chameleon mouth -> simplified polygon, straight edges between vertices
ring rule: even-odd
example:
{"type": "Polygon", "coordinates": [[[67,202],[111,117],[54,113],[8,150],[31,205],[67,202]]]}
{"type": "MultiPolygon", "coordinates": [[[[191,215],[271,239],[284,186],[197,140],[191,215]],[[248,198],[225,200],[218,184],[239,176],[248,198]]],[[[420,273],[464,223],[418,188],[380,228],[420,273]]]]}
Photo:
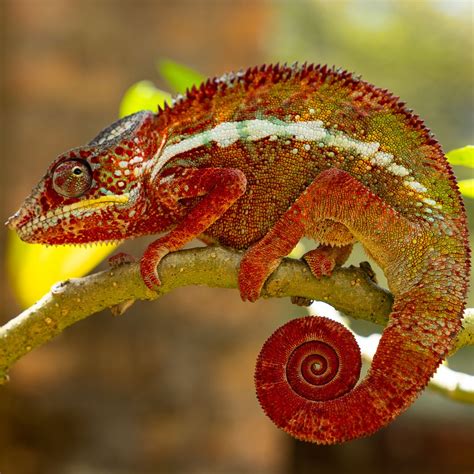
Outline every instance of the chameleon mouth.
{"type": "Polygon", "coordinates": [[[81,201],[60,207],[54,210],[48,211],[45,215],[35,216],[25,221],[21,222],[22,215],[21,211],[13,216],[7,221],[7,225],[16,231],[21,239],[27,241],[32,239],[37,231],[45,231],[54,226],[61,220],[67,220],[71,218],[79,219],[93,215],[98,211],[104,209],[117,205],[123,205],[128,203],[130,199],[129,193],[125,193],[121,195],[104,196],[94,199],[81,201]]]}

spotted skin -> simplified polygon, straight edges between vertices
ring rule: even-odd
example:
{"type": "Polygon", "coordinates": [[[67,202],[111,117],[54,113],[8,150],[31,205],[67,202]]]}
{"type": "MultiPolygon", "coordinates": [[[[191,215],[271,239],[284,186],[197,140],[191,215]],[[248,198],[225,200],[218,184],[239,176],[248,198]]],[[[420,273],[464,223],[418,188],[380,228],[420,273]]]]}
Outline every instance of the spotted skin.
{"type": "Polygon", "coordinates": [[[268,276],[304,235],[319,242],[320,247],[304,256],[312,271],[318,277],[331,273],[335,265],[346,261],[353,243],[358,240],[384,271],[396,301],[368,375],[357,386],[359,356],[344,328],[322,318],[294,322],[275,333],[264,346],[256,368],[257,395],[262,407],[278,426],[299,439],[324,444],[343,442],[370,434],[383,427],[413,402],[448,352],[461,326],[469,269],[466,218],[456,182],[441,149],[422,121],[386,90],[380,90],[346,72],[331,70],[324,66],[305,65],[301,67],[264,66],[210,80],[156,113],[140,112],[120,120],[100,133],[91,143],[60,155],[9,223],[25,241],[58,244],[118,240],[169,231],[149,246],[140,262],[143,280],[151,289],[160,284],[156,268],[161,258],[195,238],[245,251],[239,271],[239,286],[242,299],[256,301],[268,276]]]}

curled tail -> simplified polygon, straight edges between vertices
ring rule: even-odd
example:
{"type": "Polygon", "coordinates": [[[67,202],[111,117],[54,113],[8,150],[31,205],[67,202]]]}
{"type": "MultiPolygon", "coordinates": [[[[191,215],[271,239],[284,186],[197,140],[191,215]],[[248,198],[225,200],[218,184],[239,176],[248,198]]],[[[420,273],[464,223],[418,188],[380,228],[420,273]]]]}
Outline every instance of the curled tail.
{"type": "Polygon", "coordinates": [[[448,270],[442,257],[431,263],[431,272],[408,292],[396,296],[389,323],[384,331],[367,376],[359,385],[355,386],[360,372],[360,352],[350,332],[338,323],[321,317],[309,317],[293,320],[277,330],[264,345],[257,361],[255,377],[258,398],[265,412],[280,427],[298,439],[323,444],[339,443],[371,434],[388,423],[411,404],[427,383],[451,347],[453,339],[460,329],[466,289],[464,268],[468,260],[465,255],[463,260],[452,259],[453,266],[457,263],[456,273],[443,271],[445,279],[440,278],[440,265],[448,270]]]}

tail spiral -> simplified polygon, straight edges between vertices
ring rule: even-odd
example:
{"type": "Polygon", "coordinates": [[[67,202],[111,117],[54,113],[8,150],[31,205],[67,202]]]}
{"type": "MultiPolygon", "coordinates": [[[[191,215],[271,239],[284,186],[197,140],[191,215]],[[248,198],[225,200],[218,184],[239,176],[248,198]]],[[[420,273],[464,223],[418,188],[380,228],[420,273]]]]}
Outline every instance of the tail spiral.
{"type": "Polygon", "coordinates": [[[353,334],[339,323],[324,317],[309,316],[290,321],[276,330],[264,345],[257,360],[255,379],[257,396],[263,409],[276,425],[295,437],[304,439],[298,419],[305,424],[311,423],[315,408],[323,402],[335,399],[352,390],[359,378],[361,367],[361,357],[359,348],[353,334]]]}

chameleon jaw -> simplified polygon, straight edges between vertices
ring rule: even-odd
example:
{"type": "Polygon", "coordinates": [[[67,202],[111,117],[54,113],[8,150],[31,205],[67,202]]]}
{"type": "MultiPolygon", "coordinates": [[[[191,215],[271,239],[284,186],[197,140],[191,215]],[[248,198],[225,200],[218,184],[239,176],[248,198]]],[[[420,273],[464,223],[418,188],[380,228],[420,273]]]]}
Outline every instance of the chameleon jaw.
{"type": "Polygon", "coordinates": [[[81,201],[60,207],[54,210],[48,211],[45,215],[35,216],[20,224],[21,215],[21,211],[10,218],[6,223],[10,228],[15,229],[21,239],[27,241],[32,241],[31,237],[39,230],[46,230],[57,224],[59,219],[74,217],[79,219],[84,216],[91,215],[96,212],[114,205],[127,205],[130,200],[130,193],[125,193],[121,195],[110,195],[102,196],[98,198],[81,201]]]}

